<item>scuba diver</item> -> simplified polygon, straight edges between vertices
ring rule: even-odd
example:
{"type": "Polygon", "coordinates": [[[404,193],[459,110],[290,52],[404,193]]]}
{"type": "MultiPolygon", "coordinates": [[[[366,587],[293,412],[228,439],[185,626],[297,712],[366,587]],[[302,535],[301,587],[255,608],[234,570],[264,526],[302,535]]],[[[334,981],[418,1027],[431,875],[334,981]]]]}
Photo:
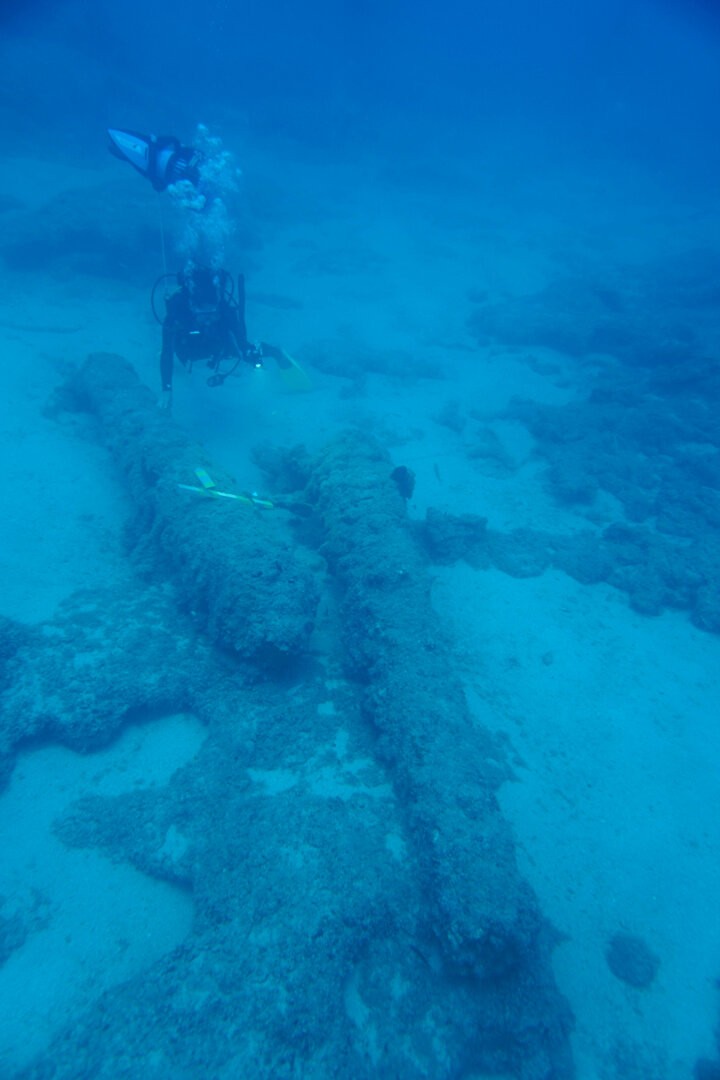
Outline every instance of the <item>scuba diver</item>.
{"type": "Polygon", "coordinates": [[[156,192],[168,192],[185,217],[185,237],[183,245],[189,258],[184,270],[176,275],[165,273],[155,281],[151,295],[151,309],[162,326],[162,346],[160,360],[161,388],[160,408],[171,410],[173,370],[175,356],[189,371],[195,361],[205,360],[212,373],[207,381],[210,386],[220,386],[243,362],[261,368],[263,359],[274,358],[288,390],[305,390],[310,387],[306,374],[285,351],[268,343],[250,344],[246,334],[244,278],[239,274],[236,295],[232,274],[218,267],[222,256],[224,239],[233,231],[222,196],[235,189],[235,175],[230,155],[223,150],[219,139],[211,136],[203,125],[198,125],[197,146],[184,146],[176,136],[144,134],[132,130],[108,129],[111,154],[127,162],[151,183],[156,192]],[[165,296],[166,310],[164,318],[159,317],[155,302],[158,285],[174,280],[179,288],[165,296]]]}
{"type": "Polygon", "coordinates": [[[244,276],[238,276],[236,297],[232,276],[225,270],[191,266],[177,275],[162,275],[155,283],[151,297],[151,305],[156,318],[162,325],[162,345],[160,357],[161,392],[160,407],[168,412],[172,406],[173,367],[175,356],[189,372],[196,361],[204,360],[213,373],[206,379],[209,386],[220,386],[243,362],[259,369],[266,358],[275,360],[288,389],[308,389],[307,375],[284,350],[265,342],[249,343],[246,330],[244,276]],[[166,298],[166,315],[161,321],[156,309],[155,294],[158,286],[169,277],[176,277],[179,288],[166,298]]]}

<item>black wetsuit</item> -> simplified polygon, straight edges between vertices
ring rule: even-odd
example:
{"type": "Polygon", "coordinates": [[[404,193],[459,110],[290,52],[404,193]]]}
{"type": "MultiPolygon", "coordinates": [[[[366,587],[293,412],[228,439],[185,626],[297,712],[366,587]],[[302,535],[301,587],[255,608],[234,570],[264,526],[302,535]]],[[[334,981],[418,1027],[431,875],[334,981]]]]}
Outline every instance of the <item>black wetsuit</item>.
{"type": "Polygon", "coordinates": [[[243,361],[252,362],[252,350],[248,343],[244,314],[244,303],[237,304],[216,289],[211,295],[202,296],[184,285],[168,298],[162,332],[162,347],[160,363],[162,389],[167,392],[172,390],[173,364],[175,355],[186,367],[198,360],[207,360],[210,367],[217,369],[223,360],[236,358],[238,362],[243,361]]]}

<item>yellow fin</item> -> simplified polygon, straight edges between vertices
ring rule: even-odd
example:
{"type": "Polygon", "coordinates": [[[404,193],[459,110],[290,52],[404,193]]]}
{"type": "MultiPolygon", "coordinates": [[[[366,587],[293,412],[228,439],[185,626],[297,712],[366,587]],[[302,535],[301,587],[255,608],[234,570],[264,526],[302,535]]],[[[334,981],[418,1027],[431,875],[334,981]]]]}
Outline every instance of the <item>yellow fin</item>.
{"type": "Polygon", "coordinates": [[[285,351],[281,350],[282,360],[278,359],[278,367],[282,388],[287,393],[303,393],[312,390],[312,382],[309,375],[293,357],[285,351]]]}

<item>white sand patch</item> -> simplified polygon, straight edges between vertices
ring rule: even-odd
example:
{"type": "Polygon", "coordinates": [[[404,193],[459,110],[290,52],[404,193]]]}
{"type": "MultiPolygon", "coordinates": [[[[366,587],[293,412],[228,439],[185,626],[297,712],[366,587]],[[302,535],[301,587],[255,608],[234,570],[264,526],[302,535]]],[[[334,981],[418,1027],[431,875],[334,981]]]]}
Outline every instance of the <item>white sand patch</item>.
{"type": "Polygon", "coordinates": [[[4,507],[0,522],[0,591],[3,614],[29,623],[51,617],[59,602],[78,589],[111,585],[127,573],[122,556],[122,526],[128,511],[106,452],[97,444],[78,437],[73,430],[43,417],[42,411],[52,386],[53,373],[50,365],[38,359],[30,348],[20,344],[2,357],[11,370],[5,372],[4,401],[6,408],[0,420],[0,443],[4,449],[4,507]]]}
{"type": "Polygon", "coordinates": [[[111,795],[165,783],[175,770],[196,755],[205,731],[193,718],[173,715],[149,725],[128,729],[110,749],[84,757],[62,748],[48,748],[26,754],[19,761],[8,788],[0,798],[0,890],[4,915],[16,914],[30,930],[24,944],[11,955],[0,970],[0,1073],[8,1075],[44,1048],[59,1029],[103,991],[137,974],[182,941],[190,928],[193,908],[190,895],[91,850],[67,849],[53,834],[53,823],[73,801],[88,795],[111,795]]]}
{"type": "Polygon", "coordinates": [[[502,788],[501,801],[517,832],[522,869],[538,892],[544,911],[567,940],[556,950],[556,975],[578,1018],[575,1041],[579,1076],[610,1078],[623,1050],[669,1077],[690,1075],[696,1056],[712,1056],[720,930],[716,912],[720,885],[720,786],[717,779],[720,640],[695,630],[681,614],[650,620],[629,611],[623,596],[608,587],[584,588],[559,572],[520,581],[494,571],[478,572],[459,566],[438,571],[434,597],[442,622],[451,626],[473,710],[483,724],[507,734],[518,756],[517,781],[502,788]],[[650,989],[636,990],[616,980],[603,957],[609,937],[621,930],[640,935],[662,961],[657,979],[650,989]]]}

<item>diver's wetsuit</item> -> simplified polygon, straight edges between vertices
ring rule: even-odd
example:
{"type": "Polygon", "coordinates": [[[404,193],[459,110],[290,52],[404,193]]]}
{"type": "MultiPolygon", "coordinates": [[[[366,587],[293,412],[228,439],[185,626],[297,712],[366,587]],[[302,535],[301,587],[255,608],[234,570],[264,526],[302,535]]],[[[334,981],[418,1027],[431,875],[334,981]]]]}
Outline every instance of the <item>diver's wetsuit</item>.
{"type": "Polygon", "coordinates": [[[252,349],[248,342],[243,309],[223,295],[207,298],[205,303],[184,286],[168,298],[162,330],[162,346],[160,364],[162,390],[167,393],[172,390],[174,355],[186,366],[197,360],[208,360],[209,366],[216,368],[223,359],[235,358],[239,361],[253,362],[251,357],[252,349]]]}

